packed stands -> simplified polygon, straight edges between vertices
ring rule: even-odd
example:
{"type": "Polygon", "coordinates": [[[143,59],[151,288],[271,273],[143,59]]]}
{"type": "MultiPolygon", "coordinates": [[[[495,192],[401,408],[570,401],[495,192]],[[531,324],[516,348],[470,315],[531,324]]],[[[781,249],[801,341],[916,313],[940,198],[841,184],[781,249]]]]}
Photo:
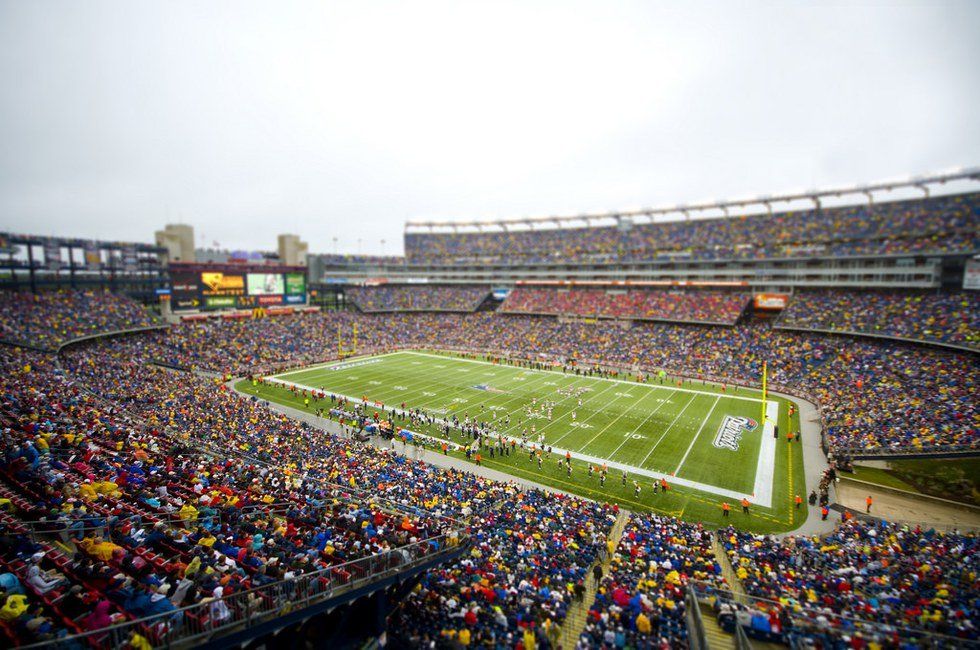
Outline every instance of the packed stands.
{"type": "Polygon", "coordinates": [[[765,611],[803,613],[817,622],[806,636],[825,644],[846,635],[862,638],[863,644],[877,643],[881,647],[897,647],[900,639],[909,637],[909,628],[950,637],[943,647],[952,647],[980,638],[976,623],[980,618],[977,576],[980,565],[980,540],[976,535],[945,533],[885,523],[846,522],[833,533],[822,537],[792,536],[783,539],[754,535],[729,528],[718,533],[742,585],[765,611]],[[854,619],[872,623],[859,626],[854,619]]]}
{"type": "Polygon", "coordinates": [[[445,311],[468,312],[475,311],[491,292],[489,286],[447,285],[429,285],[384,285],[369,287],[353,287],[346,289],[345,294],[362,312],[424,311],[445,311]]]}
{"type": "Polygon", "coordinates": [[[980,349],[980,295],[976,292],[931,293],[851,291],[808,291],[795,294],[781,318],[781,325],[797,328],[864,333],[908,339],[939,342],[980,349]]]}
{"type": "Polygon", "coordinates": [[[399,256],[365,255],[347,254],[320,254],[318,256],[325,265],[332,266],[345,266],[349,265],[368,266],[401,266],[405,264],[405,257],[399,256]]]}
{"type": "MultiPolygon", "coordinates": [[[[405,463],[372,448],[345,445],[346,454],[332,454],[338,441],[257,405],[229,396],[220,385],[186,376],[168,386],[155,368],[143,376],[132,363],[100,346],[78,352],[69,363],[103,363],[116,377],[90,372],[80,376],[84,383],[111,398],[107,402],[80,391],[78,381],[61,370],[52,357],[10,348],[0,348],[3,387],[0,486],[4,498],[44,539],[44,531],[77,551],[71,557],[48,543],[13,541],[0,546],[0,561],[32,589],[53,622],[52,634],[77,633],[148,616],[157,617],[132,631],[154,641],[177,624],[177,610],[191,629],[210,629],[241,613],[239,605],[248,605],[253,615],[277,613],[286,602],[242,600],[264,595],[247,590],[284,581],[319,593],[343,581],[346,572],[402,565],[452,542],[444,533],[457,526],[437,513],[476,506],[504,486],[422,464],[405,463]],[[72,593],[102,614],[79,622],[61,608],[70,584],[72,593]],[[440,483],[446,495],[438,507],[416,508],[440,496],[440,483]],[[176,424],[194,436],[163,430],[176,424]],[[212,454],[201,448],[211,441],[218,449],[212,454]],[[46,572],[34,581],[37,563],[46,572]]],[[[39,639],[28,625],[35,614],[26,610],[11,617],[5,630],[22,640],[39,639]]],[[[23,526],[8,520],[13,535],[23,526]]]]}
{"type": "MultiPolygon", "coordinates": [[[[249,588],[286,582],[315,590],[333,588],[358,561],[376,558],[404,562],[453,544],[461,522],[468,522],[472,544],[461,559],[430,570],[391,621],[391,636],[404,644],[553,646],[572,599],[604,547],[616,509],[584,499],[528,490],[415,460],[310,427],[233,393],[220,380],[149,364],[162,358],[179,366],[244,373],[264,363],[304,363],[328,356],[337,328],[357,326],[364,347],[383,349],[409,345],[496,350],[587,363],[590,359],[682,369],[696,375],[754,379],[763,358],[772,365],[774,380],[811,391],[824,406],[831,443],[872,447],[977,446],[976,360],[969,355],[892,342],[782,331],[754,321],[727,328],[648,323],[612,333],[587,324],[496,314],[387,314],[327,313],[241,321],[180,324],[172,329],[75,345],[55,355],[0,346],[0,496],[13,512],[0,515],[0,632],[10,644],[56,640],[75,633],[124,630],[130,643],[158,643],[177,630],[209,631],[257,613],[275,615],[283,603],[255,599],[249,588]]],[[[784,631],[823,644],[854,630],[851,618],[885,622],[874,641],[894,646],[891,628],[910,627],[963,640],[977,640],[977,537],[852,521],[827,537],[759,537],[728,528],[720,536],[742,584],[761,608],[784,608],[818,622],[813,629],[788,628],[784,631]]],[[[690,583],[723,586],[708,530],[667,517],[634,513],[601,582],[581,641],[587,645],[677,647],[687,643],[682,589],[690,583]]],[[[346,410],[355,408],[317,395],[318,403],[346,410]]]]}
{"type": "Polygon", "coordinates": [[[73,291],[35,293],[4,291],[0,292],[0,339],[40,348],[54,348],[70,339],[117,330],[155,325],[159,322],[144,307],[121,295],[102,291],[73,291]]]}
{"type": "Polygon", "coordinates": [[[406,258],[409,264],[470,264],[587,263],[619,261],[757,259],[792,257],[835,257],[857,255],[972,252],[980,249],[980,231],[976,228],[980,214],[980,193],[848,207],[724,218],[701,219],[636,225],[625,231],[613,226],[520,231],[512,230],[497,232],[405,233],[406,258]]]}
{"type": "Polygon", "coordinates": [[[610,574],[603,577],[581,638],[587,647],[622,648],[660,647],[686,643],[687,629],[685,618],[685,589],[692,579],[702,583],[723,585],[724,581],[712,548],[712,533],[697,524],[687,524],[670,517],[633,513],[610,563],[610,574]]]}
{"type": "Polygon", "coordinates": [[[511,495],[496,508],[473,520],[473,546],[469,556],[455,563],[432,571],[424,578],[421,586],[401,605],[390,625],[394,636],[408,647],[452,646],[501,647],[556,647],[559,632],[577,585],[584,580],[598,553],[606,544],[606,537],[615,518],[614,507],[571,496],[557,496],[534,490],[511,495]]]}
{"type": "Polygon", "coordinates": [[[638,290],[564,289],[519,287],[511,291],[501,308],[502,312],[515,313],[582,316],[587,317],[712,323],[733,325],[741,315],[748,301],[746,294],[701,292],[694,293],[638,290]]]}
{"type": "Polygon", "coordinates": [[[384,317],[346,313],[327,313],[260,320],[182,324],[169,332],[140,337],[133,345],[144,348],[146,356],[174,365],[236,374],[323,361],[336,355],[336,328],[349,333],[356,323],[361,351],[394,349],[400,347],[447,348],[500,352],[523,358],[545,358],[582,364],[600,362],[632,367],[637,364],[651,371],[662,368],[672,373],[722,381],[759,382],[763,359],[768,361],[773,388],[805,393],[822,406],[829,445],[838,450],[901,450],[980,446],[980,410],[974,396],[980,383],[980,367],[973,356],[890,341],[843,338],[780,330],[754,320],[731,328],[646,323],[612,331],[584,323],[561,323],[549,318],[481,313],[466,315],[438,314],[391,314],[384,317]]]}

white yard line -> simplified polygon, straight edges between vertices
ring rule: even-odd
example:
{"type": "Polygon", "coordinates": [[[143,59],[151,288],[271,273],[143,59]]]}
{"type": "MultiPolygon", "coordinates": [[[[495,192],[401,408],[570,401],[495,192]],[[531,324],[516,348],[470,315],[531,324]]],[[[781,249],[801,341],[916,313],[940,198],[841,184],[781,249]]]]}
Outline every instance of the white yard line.
{"type": "MultiPolygon", "coordinates": [[[[719,393],[679,387],[673,387],[627,380],[597,377],[591,377],[597,380],[638,386],[683,392],[715,396],[719,393]]],[[[725,396],[731,399],[762,403],[761,398],[753,398],[726,394],[725,396]]],[[[407,354],[432,358],[445,359],[445,357],[428,353],[413,351],[404,351],[407,354]]],[[[555,370],[539,369],[528,370],[532,372],[549,373],[566,376],[570,374],[555,370]]],[[[488,362],[470,359],[457,358],[458,361],[483,365],[496,365],[488,362]]]]}
{"type": "Polygon", "coordinates": [[[650,412],[646,418],[635,428],[624,436],[624,440],[620,444],[609,456],[613,457],[626,443],[632,439],[631,436],[637,432],[664,404],[669,402],[669,395],[668,398],[663,399],[654,410],[650,412]]]}
{"type": "Polygon", "coordinates": [[[281,378],[303,373],[310,371],[364,361],[370,359],[387,357],[395,355],[402,354],[401,350],[393,352],[378,354],[372,354],[349,358],[344,360],[337,360],[303,367],[302,369],[292,370],[274,375],[269,376],[269,378],[281,378]]]}
{"type": "MultiPolygon", "coordinates": [[[[642,397],[629,407],[625,409],[605,427],[599,431],[584,445],[579,448],[579,451],[583,451],[603,433],[607,430],[614,424],[624,417],[629,410],[630,409],[636,407],[641,402],[652,394],[655,393],[649,393],[642,397]]],[[[620,397],[616,398],[620,400],[620,397]]]]}
{"type": "Polygon", "coordinates": [[[693,395],[691,399],[675,417],[674,419],[661,435],[656,444],[652,447],[644,458],[638,465],[643,466],[650,456],[677,422],[690,405],[697,399],[697,395],[693,395]]]}
{"type": "Polygon", "coordinates": [[[679,464],[674,472],[675,476],[678,473],[685,462],[690,452],[710,418],[715,408],[720,400],[720,396],[715,399],[715,401],[711,408],[702,421],[701,425],[693,438],[679,464]]]}
{"type": "MultiPolygon", "coordinates": [[[[569,450],[552,447],[552,452],[562,457],[567,453],[574,458],[598,465],[606,464],[608,467],[625,471],[631,474],[658,480],[662,478],[667,479],[669,483],[733,499],[740,500],[744,497],[756,505],[770,507],[770,503],[764,503],[753,495],[744,494],[731,490],[694,481],[639,467],[635,467],[607,459],[603,459],[569,450]]],[[[288,386],[295,386],[301,389],[314,389],[308,386],[270,377],[268,381],[288,386]]],[[[418,434],[424,437],[458,446],[457,442],[428,434],[418,434]]],[[[360,399],[349,396],[337,395],[343,397],[353,403],[363,403],[360,399]]],[[[438,423],[446,424],[447,420],[440,418],[435,418],[438,423]]],[[[520,444],[519,440],[505,436],[505,440],[514,440],[520,444]]],[[[403,412],[400,408],[395,408],[395,412],[403,412]]]]}
{"type": "Polygon", "coordinates": [[[771,504],[773,495],[774,470],[776,458],[777,441],[772,434],[773,428],[778,421],[779,405],[776,400],[767,401],[766,416],[762,431],[762,439],[758,455],[753,497],[761,503],[765,503],[767,508],[771,504]]]}
{"type": "MultiPolygon", "coordinates": [[[[572,433],[580,430],[580,427],[573,427],[569,425],[565,434],[561,435],[558,439],[554,440],[552,444],[556,444],[572,433]]],[[[584,402],[582,406],[599,397],[615,387],[615,385],[611,385],[600,391],[584,402]]],[[[557,423],[565,417],[571,416],[572,410],[562,415],[541,429],[539,433],[544,431],[544,429],[557,423]]],[[[597,409],[589,416],[580,422],[585,423],[600,413],[602,409],[597,409]]],[[[619,395],[604,405],[609,406],[623,397],[619,395]]]]}

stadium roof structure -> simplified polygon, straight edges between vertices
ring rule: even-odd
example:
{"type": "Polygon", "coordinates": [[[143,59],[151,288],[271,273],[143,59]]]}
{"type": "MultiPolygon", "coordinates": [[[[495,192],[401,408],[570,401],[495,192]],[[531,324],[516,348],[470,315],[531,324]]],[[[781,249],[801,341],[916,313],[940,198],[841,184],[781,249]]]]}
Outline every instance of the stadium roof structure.
{"type": "Polygon", "coordinates": [[[972,167],[931,174],[917,175],[895,180],[776,194],[767,194],[744,198],[718,201],[713,200],[659,207],[563,216],[528,217],[492,220],[446,221],[406,221],[405,233],[442,232],[482,232],[486,230],[493,232],[506,232],[512,230],[534,230],[538,226],[566,227],[575,224],[581,226],[616,225],[633,222],[638,219],[646,219],[652,224],[658,215],[681,214],[688,220],[692,214],[719,209],[726,218],[732,208],[764,207],[771,217],[773,213],[773,204],[800,201],[811,201],[816,209],[821,209],[823,198],[837,198],[849,195],[864,195],[869,205],[873,205],[875,193],[904,189],[918,189],[927,198],[931,196],[931,186],[943,184],[954,181],[980,181],[980,167],[972,167]]]}

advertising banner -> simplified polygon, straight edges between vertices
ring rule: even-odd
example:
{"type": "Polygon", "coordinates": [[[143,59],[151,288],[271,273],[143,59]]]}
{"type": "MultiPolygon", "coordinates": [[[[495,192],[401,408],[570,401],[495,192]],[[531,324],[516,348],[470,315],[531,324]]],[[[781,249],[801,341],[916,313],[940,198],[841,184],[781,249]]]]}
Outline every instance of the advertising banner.
{"type": "Polygon", "coordinates": [[[765,293],[760,293],[754,295],[754,305],[756,309],[767,310],[781,310],[786,308],[789,298],[789,294],[765,293]]]}
{"type": "Polygon", "coordinates": [[[304,304],[306,299],[304,295],[287,295],[283,297],[286,304],[304,304]]]}
{"type": "Polygon", "coordinates": [[[219,296],[217,297],[209,297],[205,298],[205,306],[208,308],[215,308],[236,307],[236,298],[233,296],[219,296]]]}
{"type": "Polygon", "coordinates": [[[172,308],[177,310],[186,309],[199,309],[202,305],[200,297],[201,289],[199,274],[192,272],[171,272],[171,302],[172,308]]]}
{"type": "Polygon", "coordinates": [[[304,273],[287,273],[285,276],[285,293],[288,295],[302,295],[306,293],[306,277],[304,273]]]}
{"type": "Polygon", "coordinates": [[[283,275],[276,273],[248,273],[247,277],[248,295],[258,296],[271,295],[281,295],[285,292],[283,275]]]}
{"type": "Polygon", "coordinates": [[[283,296],[279,295],[263,295],[257,297],[259,306],[281,305],[283,301],[283,296]]]}
{"type": "Polygon", "coordinates": [[[202,294],[205,296],[240,296],[245,294],[245,280],[243,275],[235,274],[226,274],[222,272],[202,272],[200,281],[202,285],[202,294]]]}

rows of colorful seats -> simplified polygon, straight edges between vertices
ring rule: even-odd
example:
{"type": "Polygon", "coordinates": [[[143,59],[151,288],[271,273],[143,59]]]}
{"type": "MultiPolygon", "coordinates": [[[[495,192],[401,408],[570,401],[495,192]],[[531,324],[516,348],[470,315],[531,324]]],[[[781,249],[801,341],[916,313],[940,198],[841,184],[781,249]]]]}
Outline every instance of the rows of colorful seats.
{"type": "Polygon", "coordinates": [[[184,324],[165,333],[140,338],[147,355],[171,364],[237,374],[326,360],[337,354],[337,328],[349,338],[356,324],[360,351],[393,349],[406,346],[479,350],[584,363],[599,361],[687,375],[728,381],[759,382],[763,360],[767,360],[773,386],[803,391],[821,405],[830,446],[840,449],[925,449],[950,446],[969,448],[980,446],[980,410],[974,396],[980,381],[980,365],[974,356],[894,342],[843,338],[780,330],[765,322],[750,321],[728,328],[652,323],[638,324],[629,329],[605,329],[589,323],[561,323],[552,318],[484,313],[465,315],[437,314],[391,314],[381,317],[343,313],[324,314],[232,323],[184,324]]]}
{"type": "Polygon", "coordinates": [[[158,324],[158,320],[147,310],[137,303],[121,295],[102,291],[79,291],[69,290],[37,293],[6,291],[0,292],[0,340],[15,342],[41,348],[55,348],[68,340],[114,330],[148,326],[158,324]]]}
{"type": "MultiPolygon", "coordinates": [[[[42,535],[37,543],[19,543],[0,550],[11,588],[26,594],[48,619],[43,636],[83,632],[158,614],[161,626],[143,625],[133,632],[155,643],[166,630],[194,614],[196,625],[217,625],[234,614],[222,600],[197,612],[176,612],[180,607],[227,597],[270,583],[318,574],[332,567],[343,573],[353,559],[375,557],[427,540],[436,545],[446,520],[422,511],[382,506],[383,488],[357,499],[343,498],[343,486],[327,478],[332,470],[309,457],[290,462],[285,447],[258,449],[257,441],[307,437],[322,445],[309,428],[243,401],[204,423],[207,405],[196,410],[189,395],[207,399],[206,381],[177,396],[170,385],[141,391],[142,398],[107,402],[79,390],[78,379],[117,400],[126,385],[137,393],[136,381],[161,381],[161,377],[130,375],[102,385],[96,376],[66,376],[52,357],[9,348],[0,349],[3,388],[0,487],[5,502],[42,535]],[[181,427],[208,427],[226,452],[212,455],[200,451],[201,434],[191,437],[164,433],[179,411],[181,427]],[[122,403],[135,410],[137,401],[160,401],[155,394],[170,398],[169,418],[141,418],[119,412],[122,403]],[[79,598],[101,615],[83,618],[64,605],[79,598]]],[[[20,639],[44,640],[21,625],[33,607],[10,618],[3,630],[20,639]]],[[[351,492],[361,476],[376,477],[351,462],[343,479],[351,492]]],[[[364,455],[380,476],[396,481],[395,471],[384,472],[384,454],[364,455]]],[[[475,478],[453,486],[458,494],[481,488],[475,478]]],[[[10,520],[11,535],[23,531],[20,523],[10,520]]],[[[418,475],[404,481],[403,489],[416,485],[418,475]]],[[[118,371],[109,356],[99,361],[118,371]]],[[[91,351],[75,360],[88,364],[91,351]]],[[[274,603],[256,602],[257,612],[274,603]]]]}
{"type": "Polygon", "coordinates": [[[501,312],[609,318],[734,324],[742,314],[748,301],[746,294],[701,292],[696,293],[636,290],[572,289],[554,289],[518,287],[510,293],[501,307],[501,312]]]}
{"type": "Polygon", "coordinates": [[[795,295],[781,317],[781,325],[810,329],[865,333],[917,340],[941,342],[980,349],[980,294],[974,291],[943,293],[921,292],[833,291],[802,291],[795,295]]]}
{"type": "Polygon", "coordinates": [[[686,643],[687,632],[685,601],[686,589],[690,581],[696,581],[702,585],[724,585],[721,568],[712,549],[712,533],[698,524],[687,524],[671,517],[633,513],[611,560],[609,574],[602,577],[582,637],[587,647],[608,648],[667,648],[686,643]]]}
{"type": "Polygon", "coordinates": [[[554,496],[538,490],[512,494],[496,508],[473,521],[473,547],[467,557],[450,565],[432,570],[399,609],[389,624],[393,634],[408,647],[450,647],[454,645],[484,647],[556,647],[562,625],[575,593],[575,587],[586,579],[600,549],[604,548],[615,515],[613,507],[572,496],[554,496]]]}
{"type": "Polygon", "coordinates": [[[582,263],[689,259],[693,260],[758,259],[793,257],[838,257],[852,255],[892,255],[896,254],[973,252],[979,249],[980,193],[850,207],[721,218],[701,219],[634,225],[629,231],[613,226],[490,232],[405,233],[405,247],[408,264],[458,264],[582,263]]]}
{"type": "Polygon", "coordinates": [[[846,634],[862,637],[865,644],[876,643],[889,648],[902,636],[900,628],[908,627],[949,637],[948,648],[959,644],[954,640],[976,640],[980,634],[976,623],[980,618],[980,581],[980,539],[975,535],[939,532],[893,524],[846,522],[833,533],[822,537],[794,536],[782,539],[745,533],[729,527],[718,534],[745,589],[764,610],[819,613],[829,640],[846,634]],[[875,622],[874,626],[857,626],[853,619],[875,622]]]}
{"type": "MultiPolygon", "coordinates": [[[[132,644],[157,643],[178,626],[216,627],[242,613],[233,597],[252,587],[319,574],[353,559],[376,557],[429,539],[433,549],[452,540],[435,536],[467,519],[473,545],[459,561],[432,569],[390,622],[392,637],[407,645],[554,647],[578,588],[598,559],[613,552],[610,574],[601,578],[581,643],[588,646],[684,647],[683,594],[687,584],[724,586],[709,530],[671,518],[633,513],[617,546],[605,546],[616,508],[583,499],[529,490],[429,464],[314,429],[231,392],[220,379],[153,366],[154,359],[225,372],[273,362],[304,362],[326,356],[337,331],[357,324],[363,345],[375,348],[446,345],[579,360],[590,358],[663,367],[680,364],[696,374],[751,377],[765,357],[778,381],[805,387],[824,402],[832,440],[869,446],[958,444],[976,447],[975,362],[972,356],[907,345],[784,332],[757,321],[731,328],[649,324],[615,332],[528,316],[426,314],[364,315],[343,313],[199,324],[70,346],[60,356],[0,346],[0,503],[10,511],[0,516],[0,633],[11,645],[97,631],[149,615],[157,622],[133,627],[132,644]]],[[[903,528],[896,525],[850,522],[828,536],[759,537],[728,528],[719,534],[743,585],[761,608],[784,608],[826,623],[822,628],[786,630],[827,647],[838,647],[856,619],[881,621],[890,628],[867,640],[892,648],[900,626],[975,642],[980,588],[976,536],[903,528]]],[[[263,611],[272,604],[257,600],[245,607],[263,611]]]]}
{"type": "Polygon", "coordinates": [[[445,311],[468,312],[475,311],[491,292],[489,286],[452,285],[383,285],[371,287],[352,287],[345,290],[345,296],[363,312],[420,311],[445,311]]]}

